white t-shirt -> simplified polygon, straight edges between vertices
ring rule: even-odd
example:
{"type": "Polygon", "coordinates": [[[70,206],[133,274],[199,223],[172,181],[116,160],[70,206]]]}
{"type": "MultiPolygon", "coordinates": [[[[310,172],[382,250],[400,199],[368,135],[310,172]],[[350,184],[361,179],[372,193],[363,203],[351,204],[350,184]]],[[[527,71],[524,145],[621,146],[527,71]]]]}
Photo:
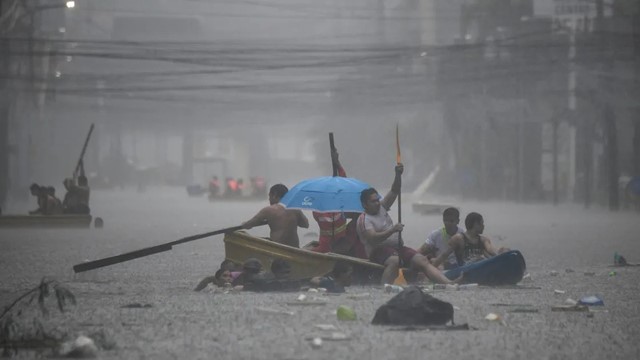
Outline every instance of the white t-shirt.
{"type": "MultiPolygon", "coordinates": [[[[440,255],[447,249],[449,241],[451,237],[446,231],[444,227],[439,229],[435,230],[429,234],[425,242],[426,244],[436,248],[436,252],[435,255],[436,257],[440,255]]],[[[448,264],[457,265],[457,261],[455,255],[455,253],[451,253],[447,259],[448,264]]],[[[459,233],[464,233],[463,229],[458,226],[456,234],[459,233]]]]}
{"type": "Polygon", "coordinates": [[[358,235],[363,242],[367,256],[370,256],[372,251],[379,246],[390,246],[397,247],[399,242],[398,232],[392,234],[383,242],[381,244],[375,245],[370,244],[363,235],[366,230],[373,230],[376,232],[382,232],[394,226],[393,222],[386,209],[382,205],[377,215],[371,215],[363,212],[358,219],[357,228],[358,235]]]}

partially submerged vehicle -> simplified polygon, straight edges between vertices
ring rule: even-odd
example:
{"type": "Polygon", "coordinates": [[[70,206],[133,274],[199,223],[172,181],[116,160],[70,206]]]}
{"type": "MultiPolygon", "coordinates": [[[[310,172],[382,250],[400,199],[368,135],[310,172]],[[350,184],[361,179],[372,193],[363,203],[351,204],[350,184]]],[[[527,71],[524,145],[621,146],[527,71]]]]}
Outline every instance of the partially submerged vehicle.
{"type": "MultiPolygon", "coordinates": [[[[93,219],[91,215],[63,215],[0,215],[0,228],[89,228],[93,219]]],[[[100,227],[99,224],[103,220],[99,218],[96,218],[96,227],[100,227]]]]}

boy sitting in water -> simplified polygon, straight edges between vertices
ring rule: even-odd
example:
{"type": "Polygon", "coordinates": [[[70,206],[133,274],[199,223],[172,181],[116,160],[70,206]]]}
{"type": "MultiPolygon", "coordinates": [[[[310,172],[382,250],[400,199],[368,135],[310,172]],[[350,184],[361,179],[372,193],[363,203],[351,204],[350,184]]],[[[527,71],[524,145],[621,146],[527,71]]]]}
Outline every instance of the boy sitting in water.
{"type": "Polygon", "coordinates": [[[350,286],[352,281],[352,276],[353,270],[351,265],[345,262],[339,261],[334,266],[332,272],[328,275],[320,277],[315,277],[310,280],[310,284],[315,287],[325,288],[330,293],[345,293],[345,287],[350,286]]]}
{"type": "Polygon", "coordinates": [[[206,277],[198,283],[194,290],[195,291],[200,291],[205,288],[206,288],[208,284],[212,284],[216,285],[220,287],[224,287],[226,283],[231,283],[242,273],[239,271],[235,271],[236,267],[236,264],[229,260],[224,260],[220,265],[220,269],[216,272],[214,276],[210,276],[206,277]],[[230,281],[224,281],[228,279],[230,281]]]}

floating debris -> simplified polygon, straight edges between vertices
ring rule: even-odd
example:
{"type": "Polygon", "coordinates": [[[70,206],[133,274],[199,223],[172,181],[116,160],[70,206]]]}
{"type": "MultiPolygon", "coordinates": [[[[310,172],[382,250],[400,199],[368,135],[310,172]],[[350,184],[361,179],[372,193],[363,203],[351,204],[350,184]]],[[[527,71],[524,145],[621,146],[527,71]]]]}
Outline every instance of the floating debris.
{"type": "Polygon", "coordinates": [[[286,305],[293,306],[312,306],[325,305],[328,303],[324,301],[298,301],[296,302],[286,302],[286,305]]]}
{"type": "Polygon", "coordinates": [[[311,346],[314,348],[319,348],[321,347],[323,342],[321,338],[319,337],[315,337],[311,342],[311,346]]]}
{"type": "Polygon", "coordinates": [[[577,305],[562,305],[552,306],[552,311],[559,312],[586,312],[590,310],[587,306],[579,304],[575,304],[577,305]]]}
{"type": "Polygon", "coordinates": [[[506,307],[532,307],[535,305],[531,304],[526,304],[508,303],[493,303],[489,305],[495,306],[506,307]]]}
{"type": "Polygon", "coordinates": [[[579,304],[590,306],[604,306],[604,301],[600,298],[597,296],[585,296],[578,301],[579,304]]]}
{"type": "Polygon", "coordinates": [[[510,309],[509,313],[538,313],[539,311],[538,309],[532,308],[516,308],[511,310],[510,309]]]}
{"type": "Polygon", "coordinates": [[[289,315],[291,316],[295,314],[294,312],[283,310],[270,308],[260,307],[256,307],[256,310],[263,313],[272,314],[285,315],[289,315]]]}
{"type": "Polygon", "coordinates": [[[149,308],[153,307],[153,305],[146,303],[147,304],[135,303],[129,303],[131,304],[122,305],[121,308],[149,308]]]}
{"type": "Polygon", "coordinates": [[[337,328],[335,325],[331,324],[316,324],[315,327],[326,331],[337,330],[337,328]]]}
{"type": "Polygon", "coordinates": [[[62,344],[58,350],[58,355],[63,357],[78,358],[93,358],[97,356],[98,349],[93,340],[87,336],[81,335],[72,341],[68,341],[62,344]]]}
{"type": "Polygon", "coordinates": [[[478,330],[474,327],[471,327],[467,324],[463,324],[459,325],[443,325],[421,326],[414,325],[397,328],[392,328],[388,330],[392,331],[446,331],[469,330],[478,330]]]}
{"type": "Polygon", "coordinates": [[[346,306],[340,305],[342,306],[339,306],[336,312],[338,320],[345,321],[352,321],[358,319],[354,310],[346,306]]]}

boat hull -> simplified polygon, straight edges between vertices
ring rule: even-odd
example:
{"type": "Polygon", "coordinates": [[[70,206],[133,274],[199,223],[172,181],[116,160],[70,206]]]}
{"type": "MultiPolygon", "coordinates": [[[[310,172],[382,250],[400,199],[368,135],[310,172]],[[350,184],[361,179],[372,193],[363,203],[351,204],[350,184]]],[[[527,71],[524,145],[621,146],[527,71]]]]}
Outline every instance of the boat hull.
{"type": "Polygon", "coordinates": [[[449,279],[455,279],[464,271],[463,283],[477,283],[481,285],[495,286],[516,284],[522,280],[526,269],[526,264],[524,258],[520,252],[516,250],[512,250],[487,259],[463,266],[455,269],[449,270],[444,273],[449,279]]]}
{"type": "Polygon", "coordinates": [[[0,215],[0,228],[86,228],[90,227],[92,219],[92,215],[0,215]]]}
{"type": "Polygon", "coordinates": [[[252,236],[243,231],[226,234],[224,238],[226,259],[241,264],[248,258],[257,258],[268,271],[274,259],[281,259],[287,261],[291,266],[290,278],[294,280],[308,279],[315,276],[320,276],[330,273],[337,261],[345,261],[353,266],[353,279],[355,283],[362,284],[379,283],[383,270],[383,266],[362,259],[330,253],[325,254],[303,249],[295,248],[265,239],[252,236]]]}

